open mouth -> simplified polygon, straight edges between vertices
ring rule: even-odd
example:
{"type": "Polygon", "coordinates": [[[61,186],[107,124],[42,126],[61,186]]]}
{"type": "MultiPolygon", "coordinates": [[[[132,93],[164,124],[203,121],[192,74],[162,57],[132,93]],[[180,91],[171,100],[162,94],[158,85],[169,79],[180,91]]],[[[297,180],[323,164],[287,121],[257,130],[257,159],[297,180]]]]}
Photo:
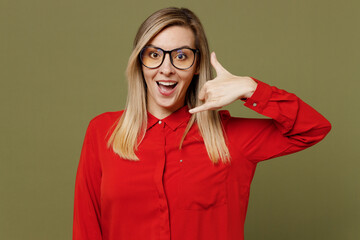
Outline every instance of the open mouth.
{"type": "Polygon", "coordinates": [[[161,90],[166,92],[171,91],[176,87],[178,83],[176,82],[170,82],[156,81],[156,82],[158,86],[161,90]]]}

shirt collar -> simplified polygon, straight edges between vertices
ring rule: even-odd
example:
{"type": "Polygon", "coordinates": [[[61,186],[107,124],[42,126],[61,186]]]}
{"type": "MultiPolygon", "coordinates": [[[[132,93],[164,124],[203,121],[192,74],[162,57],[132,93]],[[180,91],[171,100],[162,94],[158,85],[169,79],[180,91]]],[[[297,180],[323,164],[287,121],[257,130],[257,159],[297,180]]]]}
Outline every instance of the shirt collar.
{"type": "Polygon", "coordinates": [[[161,120],[163,122],[167,125],[173,130],[176,130],[182,123],[187,122],[191,118],[191,114],[189,112],[188,106],[186,105],[184,106],[163,119],[159,119],[152,115],[151,113],[147,112],[148,119],[147,130],[154,126],[157,123],[161,120]]]}

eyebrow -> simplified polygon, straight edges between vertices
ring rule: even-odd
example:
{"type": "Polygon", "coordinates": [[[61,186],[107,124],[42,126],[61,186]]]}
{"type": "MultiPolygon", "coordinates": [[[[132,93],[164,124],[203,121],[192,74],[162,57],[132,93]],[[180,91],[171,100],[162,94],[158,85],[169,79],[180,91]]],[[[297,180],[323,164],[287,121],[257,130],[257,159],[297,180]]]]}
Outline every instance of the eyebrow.
{"type": "MultiPolygon", "coordinates": [[[[183,46],[178,47],[171,50],[168,50],[162,49],[166,51],[171,51],[175,49],[188,48],[192,49],[193,48],[187,45],[183,45],[183,46]]],[[[161,48],[156,46],[151,44],[147,45],[147,46],[156,48],[163,49],[161,48]]]]}

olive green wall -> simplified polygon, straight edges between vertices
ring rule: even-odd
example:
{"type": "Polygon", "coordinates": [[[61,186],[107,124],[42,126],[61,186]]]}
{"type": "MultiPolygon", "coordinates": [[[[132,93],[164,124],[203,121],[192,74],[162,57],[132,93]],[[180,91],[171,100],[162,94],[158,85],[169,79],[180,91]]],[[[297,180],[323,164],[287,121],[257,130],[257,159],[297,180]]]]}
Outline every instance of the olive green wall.
{"type": "MultiPolygon", "coordinates": [[[[126,95],[124,72],[131,49],[133,37],[140,23],[155,10],[169,6],[187,6],[199,15],[207,32],[211,49],[216,51],[219,61],[231,72],[237,75],[248,75],[295,93],[328,118],[333,125],[333,129],[326,139],[314,147],[297,154],[267,161],[259,164],[252,187],[246,225],[246,240],[321,240],[360,240],[359,127],[359,42],[360,4],[356,1],[312,0],[203,1],[126,1],[24,0],[0,0],[0,81],[1,117],[0,148],[1,152],[0,179],[0,239],[13,240],[56,240],[71,239],[74,183],[77,165],[85,130],[90,119],[104,111],[115,111],[123,108],[126,95]]],[[[260,117],[238,103],[229,106],[233,115],[251,117],[260,117]]]]}

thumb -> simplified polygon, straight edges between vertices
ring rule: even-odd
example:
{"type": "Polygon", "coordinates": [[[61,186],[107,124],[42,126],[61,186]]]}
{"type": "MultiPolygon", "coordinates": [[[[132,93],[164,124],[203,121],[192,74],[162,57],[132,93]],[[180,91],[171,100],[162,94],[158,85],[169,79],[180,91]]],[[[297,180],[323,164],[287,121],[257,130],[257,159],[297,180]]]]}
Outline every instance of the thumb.
{"type": "Polygon", "coordinates": [[[215,70],[217,75],[219,75],[224,72],[228,72],[227,71],[220,63],[217,59],[215,52],[212,52],[211,55],[211,63],[215,70]]]}

